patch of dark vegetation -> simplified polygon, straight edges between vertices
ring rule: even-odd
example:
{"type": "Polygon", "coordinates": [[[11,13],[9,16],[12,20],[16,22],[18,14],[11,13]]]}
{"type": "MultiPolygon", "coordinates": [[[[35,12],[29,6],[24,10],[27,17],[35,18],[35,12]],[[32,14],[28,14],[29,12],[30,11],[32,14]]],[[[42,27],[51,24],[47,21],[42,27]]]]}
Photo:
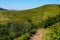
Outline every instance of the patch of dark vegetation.
{"type": "Polygon", "coordinates": [[[0,8],[0,10],[8,10],[6,9],[0,8]]]}
{"type": "Polygon", "coordinates": [[[60,12],[57,16],[53,17],[49,17],[47,18],[49,19],[45,20],[45,21],[44,25],[45,23],[44,28],[46,28],[58,22],[60,22],[60,12]]]}
{"type": "MultiPolygon", "coordinates": [[[[31,21],[27,21],[30,22],[26,24],[25,23],[21,23],[18,21],[17,21],[13,23],[12,22],[8,22],[4,25],[0,25],[0,40],[14,40],[14,38],[16,38],[26,33],[30,33],[29,32],[31,33],[30,34],[34,34],[36,32],[31,31],[33,32],[30,32],[32,29],[34,29],[34,26],[30,24],[28,24],[32,22],[31,21]]],[[[29,39],[29,38],[28,37],[28,39],[29,39]]]]}
{"type": "Polygon", "coordinates": [[[57,6],[60,8],[60,5],[57,6]]]}

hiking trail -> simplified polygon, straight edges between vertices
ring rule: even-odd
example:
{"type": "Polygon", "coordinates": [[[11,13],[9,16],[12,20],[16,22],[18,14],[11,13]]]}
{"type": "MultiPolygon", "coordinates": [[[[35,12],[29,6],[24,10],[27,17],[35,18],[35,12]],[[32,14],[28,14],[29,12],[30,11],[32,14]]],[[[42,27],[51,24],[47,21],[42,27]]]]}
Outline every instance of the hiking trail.
{"type": "Polygon", "coordinates": [[[29,40],[42,40],[42,30],[37,30],[35,34],[33,36],[32,34],[32,38],[31,36],[29,40]]]}

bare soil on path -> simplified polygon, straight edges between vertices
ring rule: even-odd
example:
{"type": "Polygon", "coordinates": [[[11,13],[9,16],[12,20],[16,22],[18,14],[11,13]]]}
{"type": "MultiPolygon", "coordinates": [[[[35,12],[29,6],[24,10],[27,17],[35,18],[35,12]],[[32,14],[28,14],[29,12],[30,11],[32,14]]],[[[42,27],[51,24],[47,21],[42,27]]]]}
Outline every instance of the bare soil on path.
{"type": "Polygon", "coordinates": [[[35,34],[31,37],[30,38],[29,40],[42,40],[42,30],[37,30],[35,34]]]}

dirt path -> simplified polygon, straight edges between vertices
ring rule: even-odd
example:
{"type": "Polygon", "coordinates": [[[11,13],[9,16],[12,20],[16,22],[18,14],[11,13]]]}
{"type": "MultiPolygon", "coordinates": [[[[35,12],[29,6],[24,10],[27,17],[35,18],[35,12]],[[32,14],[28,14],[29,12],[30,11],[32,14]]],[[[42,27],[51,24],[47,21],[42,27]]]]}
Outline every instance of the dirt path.
{"type": "Polygon", "coordinates": [[[30,36],[30,40],[42,40],[42,30],[37,30],[35,34],[31,37],[30,36]]]}

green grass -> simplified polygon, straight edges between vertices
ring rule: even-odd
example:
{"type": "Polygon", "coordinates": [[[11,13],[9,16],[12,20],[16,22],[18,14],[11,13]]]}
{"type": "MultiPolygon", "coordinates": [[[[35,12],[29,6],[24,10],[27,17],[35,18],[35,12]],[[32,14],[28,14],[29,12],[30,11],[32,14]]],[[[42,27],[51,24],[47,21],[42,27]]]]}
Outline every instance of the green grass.
{"type": "Polygon", "coordinates": [[[34,31],[31,31],[31,30],[33,30],[33,29],[41,28],[42,26],[45,26],[41,24],[44,24],[44,22],[42,22],[48,19],[48,17],[53,17],[57,15],[60,13],[60,7],[59,4],[48,4],[48,5],[45,5],[37,8],[31,9],[30,10],[22,10],[22,11],[17,11],[17,10],[0,10],[0,25],[1,27],[0,27],[1,30],[0,31],[1,33],[0,34],[2,35],[0,37],[1,39],[0,40],[5,40],[6,39],[7,40],[15,39],[15,38],[18,40],[19,39],[23,40],[24,38],[26,39],[27,38],[30,37],[30,34],[32,34],[32,33],[30,33],[30,30],[31,32],[34,32],[34,31]],[[1,34],[6,32],[6,34],[1,34]],[[25,38],[25,36],[27,37],[25,38]],[[8,35],[7,35],[8,32],[8,35]],[[9,30],[7,31],[7,30],[9,30]],[[29,31],[28,30],[29,30],[29,31]],[[28,34],[28,35],[27,35],[28,34]],[[26,35],[27,35],[27,36],[26,35]],[[1,37],[2,37],[2,38],[1,37]],[[6,37],[6,38],[5,38],[6,37]],[[8,38],[7,37],[8,37],[8,38]]]}
{"type": "Polygon", "coordinates": [[[37,29],[35,29],[31,30],[29,33],[23,34],[23,35],[19,37],[14,39],[15,40],[29,40],[31,36],[32,36],[34,32],[36,32],[37,29]]]}
{"type": "Polygon", "coordinates": [[[59,22],[51,26],[49,27],[51,28],[43,29],[43,40],[60,40],[60,22],[59,22]]]}

